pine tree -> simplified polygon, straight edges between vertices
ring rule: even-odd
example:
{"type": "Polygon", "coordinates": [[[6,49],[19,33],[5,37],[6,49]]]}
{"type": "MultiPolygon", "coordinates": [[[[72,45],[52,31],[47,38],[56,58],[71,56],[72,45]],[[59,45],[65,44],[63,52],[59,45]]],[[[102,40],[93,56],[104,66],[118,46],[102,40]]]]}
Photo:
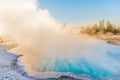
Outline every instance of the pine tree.
{"type": "Polygon", "coordinates": [[[101,20],[99,23],[99,30],[102,31],[105,29],[104,22],[104,20],[101,20]]]}
{"type": "Polygon", "coordinates": [[[109,22],[111,21],[107,21],[106,31],[108,32],[112,32],[113,30],[113,25],[109,22]]]}

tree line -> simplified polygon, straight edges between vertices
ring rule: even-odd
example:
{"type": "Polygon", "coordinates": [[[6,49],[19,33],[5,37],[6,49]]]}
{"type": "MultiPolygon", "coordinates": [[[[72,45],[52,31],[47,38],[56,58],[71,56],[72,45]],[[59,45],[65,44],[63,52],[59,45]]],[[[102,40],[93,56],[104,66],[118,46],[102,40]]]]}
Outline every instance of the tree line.
{"type": "Polygon", "coordinates": [[[93,34],[109,34],[107,33],[113,34],[120,35],[120,27],[117,27],[114,25],[109,21],[108,20],[105,24],[104,20],[102,20],[98,22],[100,23],[98,24],[94,24],[93,26],[83,27],[81,28],[80,32],[84,34],[88,34],[92,35],[93,34]]]}

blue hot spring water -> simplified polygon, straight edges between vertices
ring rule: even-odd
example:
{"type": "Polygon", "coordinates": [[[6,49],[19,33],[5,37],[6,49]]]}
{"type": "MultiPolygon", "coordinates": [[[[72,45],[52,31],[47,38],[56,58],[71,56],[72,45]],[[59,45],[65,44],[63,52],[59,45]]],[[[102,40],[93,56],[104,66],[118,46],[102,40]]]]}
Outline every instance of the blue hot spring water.
{"type": "MultiPolygon", "coordinates": [[[[97,59],[99,56],[93,58],[95,59],[92,60],[97,62],[95,63],[90,62],[83,58],[84,59],[76,58],[76,60],[66,60],[68,59],[64,60],[59,58],[56,58],[52,61],[48,59],[47,63],[42,64],[42,67],[41,65],[39,71],[42,72],[51,72],[49,71],[56,72],[69,72],[75,74],[85,74],[91,76],[95,78],[112,78],[116,77],[115,78],[120,76],[119,74],[120,70],[120,63],[119,65],[120,61],[119,62],[120,58],[120,46],[111,45],[109,44],[105,44],[105,46],[110,47],[106,50],[106,54],[103,56],[107,56],[104,58],[108,58],[109,59],[105,59],[106,60],[104,64],[104,59],[101,57],[101,62],[98,62],[96,61],[97,59]],[[105,67],[103,66],[101,65],[105,65],[105,67]],[[103,61],[103,64],[100,63],[102,63],[103,61]]],[[[95,48],[96,50],[96,47],[95,48]]]]}

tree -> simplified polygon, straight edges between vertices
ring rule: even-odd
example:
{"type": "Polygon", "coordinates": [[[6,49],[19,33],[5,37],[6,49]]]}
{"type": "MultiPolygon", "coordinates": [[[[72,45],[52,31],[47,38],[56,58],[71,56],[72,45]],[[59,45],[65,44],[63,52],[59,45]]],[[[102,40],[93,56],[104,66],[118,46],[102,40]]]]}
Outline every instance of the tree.
{"type": "Polygon", "coordinates": [[[105,28],[104,21],[105,20],[101,20],[99,23],[99,31],[102,32],[103,32],[105,28]]]}
{"type": "Polygon", "coordinates": [[[98,28],[97,24],[94,24],[92,28],[92,33],[95,34],[98,32],[98,28]]]}
{"type": "Polygon", "coordinates": [[[112,32],[113,30],[113,25],[109,22],[111,21],[107,21],[107,24],[106,29],[108,32],[112,32]]]}

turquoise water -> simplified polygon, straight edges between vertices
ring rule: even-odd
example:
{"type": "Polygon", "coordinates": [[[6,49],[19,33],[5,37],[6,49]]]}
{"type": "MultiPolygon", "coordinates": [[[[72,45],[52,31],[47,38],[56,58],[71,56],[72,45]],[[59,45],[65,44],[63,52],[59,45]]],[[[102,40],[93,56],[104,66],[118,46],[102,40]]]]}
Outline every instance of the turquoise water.
{"type": "MultiPolygon", "coordinates": [[[[52,61],[48,59],[48,61],[44,64],[42,64],[42,67],[41,65],[39,71],[42,72],[47,71],[62,72],[69,72],[75,74],[84,74],[89,75],[95,78],[108,78],[119,77],[120,75],[119,76],[120,68],[120,46],[117,46],[108,44],[104,44],[104,46],[107,46],[107,49],[104,50],[106,50],[104,55],[100,55],[101,59],[100,61],[99,59],[97,63],[97,60],[99,56],[95,57],[94,56],[94,60],[93,58],[92,61],[87,60],[83,58],[81,59],[80,57],[76,57],[76,59],[68,60],[70,59],[62,59],[58,57],[58,58],[53,59],[53,61],[52,61]],[[101,57],[102,56],[104,57],[101,57]]],[[[97,47],[92,47],[95,49],[97,49],[97,47]]],[[[89,55],[85,55],[88,56],[89,58],[89,55]]]]}

